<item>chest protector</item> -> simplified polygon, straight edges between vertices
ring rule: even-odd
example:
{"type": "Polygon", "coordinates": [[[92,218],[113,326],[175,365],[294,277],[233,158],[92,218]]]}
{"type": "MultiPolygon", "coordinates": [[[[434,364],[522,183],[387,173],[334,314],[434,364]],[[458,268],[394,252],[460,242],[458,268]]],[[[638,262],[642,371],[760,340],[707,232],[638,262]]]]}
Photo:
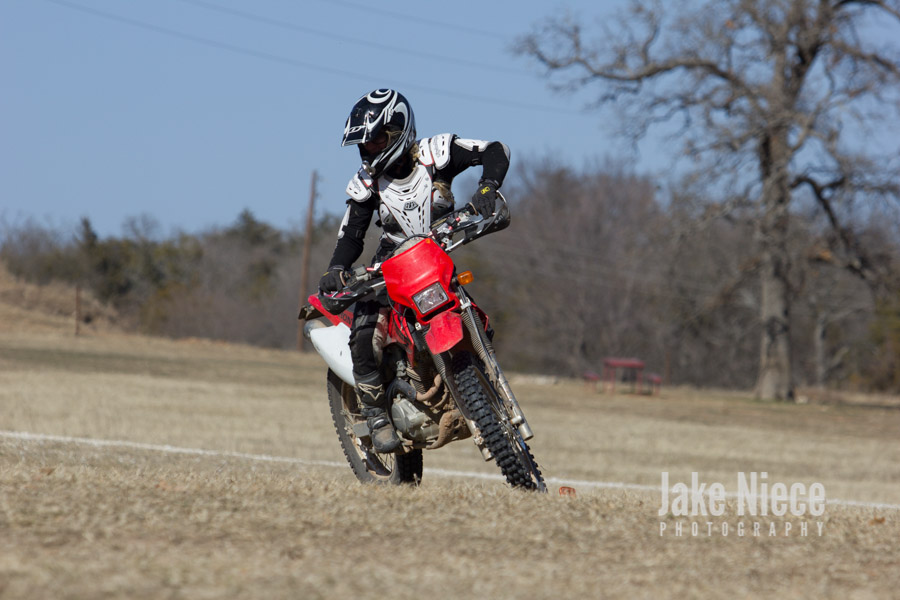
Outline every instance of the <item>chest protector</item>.
{"type": "Polygon", "coordinates": [[[392,242],[397,243],[412,235],[424,234],[430,231],[432,221],[442,216],[453,209],[453,199],[449,192],[449,186],[435,186],[435,174],[449,163],[449,147],[453,137],[448,133],[419,141],[419,158],[411,173],[403,179],[393,179],[383,174],[377,181],[355,181],[360,175],[355,176],[348,187],[348,192],[354,200],[366,200],[373,192],[379,195],[379,218],[384,232],[383,236],[392,242]]]}
{"type": "Polygon", "coordinates": [[[409,176],[401,180],[391,180],[386,177],[381,177],[379,215],[385,236],[394,242],[399,242],[412,235],[424,234],[430,231],[432,221],[452,210],[453,206],[452,198],[446,198],[434,184],[432,170],[424,165],[418,164],[409,176]]]}

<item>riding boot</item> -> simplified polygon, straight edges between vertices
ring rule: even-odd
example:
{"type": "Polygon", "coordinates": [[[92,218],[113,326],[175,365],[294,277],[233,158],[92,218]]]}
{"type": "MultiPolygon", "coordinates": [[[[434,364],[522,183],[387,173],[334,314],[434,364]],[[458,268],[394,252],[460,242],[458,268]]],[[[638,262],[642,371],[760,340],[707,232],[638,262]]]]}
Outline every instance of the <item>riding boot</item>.
{"type": "Polygon", "coordinates": [[[401,445],[401,441],[396,432],[385,410],[386,400],[384,396],[385,390],[379,373],[375,372],[367,376],[356,378],[356,390],[361,406],[362,416],[366,418],[373,446],[376,452],[383,453],[390,453],[394,451],[401,445]]]}

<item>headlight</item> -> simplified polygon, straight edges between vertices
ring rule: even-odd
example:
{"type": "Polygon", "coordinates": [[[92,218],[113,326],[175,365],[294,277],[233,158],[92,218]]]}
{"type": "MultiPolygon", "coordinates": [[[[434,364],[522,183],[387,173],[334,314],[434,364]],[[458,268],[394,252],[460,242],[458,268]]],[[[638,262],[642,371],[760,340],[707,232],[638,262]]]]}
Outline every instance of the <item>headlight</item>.
{"type": "Polygon", "coordinates": [[[413,299],[419,312],[424,315],[447,302],[449,298],[446,291],[443,288],[440,283],[435,283],[414,295],[413,299]]]}

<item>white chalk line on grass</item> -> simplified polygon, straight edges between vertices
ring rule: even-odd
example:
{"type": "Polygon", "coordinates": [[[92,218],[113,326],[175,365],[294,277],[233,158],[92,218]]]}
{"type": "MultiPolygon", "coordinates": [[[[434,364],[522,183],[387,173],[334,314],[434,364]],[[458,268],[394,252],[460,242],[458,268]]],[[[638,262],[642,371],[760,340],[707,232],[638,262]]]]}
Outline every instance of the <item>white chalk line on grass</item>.
{"type": "MultiPolygon", "coordinates": [[[[31,442],[50,442],[98,447],[115,447],[156,452],[200,456],[227,457],[262,462],[283,463],[307,466],[338,468],[347,468],[347,463],[336,461],[313,460],[229,451],[223,451],[144,443],[124,440],[111,440],[63,436],[26,432],[0,430],[0,438],[12,439],[31,442]]],[[[614,489],[661,492],[662,488],[657,486],[617,482],[604,482],[550,477],[545,479],[546,483],[586,488],[605,489],[614,489]]],[[[504,481],[503,475],[474,472],[431,468],[426,468],[424,473],[437,476],[504,481]]],[[[838,499],[827,499],[825,504],[889,510],[900,510],[900,504],[880,503],[838,499]]],[[[730,497],[736,497],[736,494],[725,494],[730,497]]]]}

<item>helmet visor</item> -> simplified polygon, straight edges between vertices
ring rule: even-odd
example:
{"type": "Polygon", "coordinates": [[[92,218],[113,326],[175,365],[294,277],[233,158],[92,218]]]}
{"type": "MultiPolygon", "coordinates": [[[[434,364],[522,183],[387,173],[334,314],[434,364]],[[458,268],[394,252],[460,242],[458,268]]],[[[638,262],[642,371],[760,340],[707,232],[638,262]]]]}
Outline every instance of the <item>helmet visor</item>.
{"type": "Polygon", "coordinates": [[[343,138],[342,146],[354,145],[368,142],[370,140],[375,137],[383,125],[382,121],[382,115],[377,113],[373,110],[362,110],[358,108],[350,115],[347,121],[343,138]]]}

